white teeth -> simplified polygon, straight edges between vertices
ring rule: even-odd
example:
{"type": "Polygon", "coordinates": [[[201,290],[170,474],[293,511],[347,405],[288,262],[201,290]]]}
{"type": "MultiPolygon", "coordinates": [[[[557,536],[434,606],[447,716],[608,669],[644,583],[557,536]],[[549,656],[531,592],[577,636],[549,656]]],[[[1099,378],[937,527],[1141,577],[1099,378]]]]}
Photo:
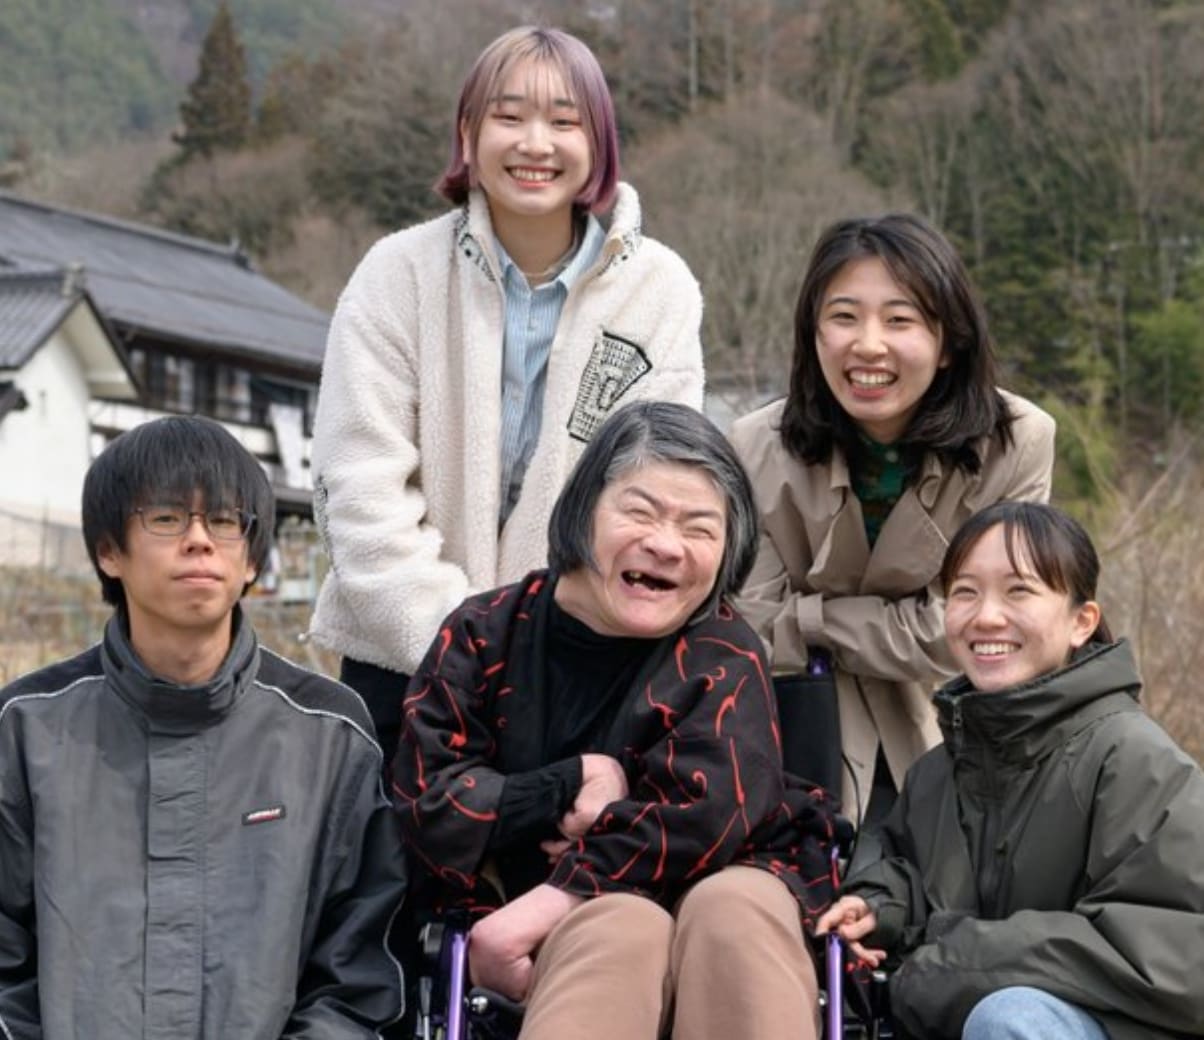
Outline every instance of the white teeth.
{"type": "Polygon", "coordinates": [[[974,654],[984,656],[999,656],[1008,654],[1018,649],[1015,644],[1003,642],[977,642],[971,644],[971,649],[974,654]]]}
{"type": "Polygon", "coordinates": [[[881,372],[869,373],[858,372],[849,374],[850,381],[859,386],[873,387],[886,385],[894,382],[896,377],[893,374],[881,372]]]}
{"type": "Polygon", "coordinates": [[[509,173],[517,179],[532,182],[544,182],[551,181],[555,175],[555,171],[549,170],[536,170],[517,168],[512,168],[509,173]]]}

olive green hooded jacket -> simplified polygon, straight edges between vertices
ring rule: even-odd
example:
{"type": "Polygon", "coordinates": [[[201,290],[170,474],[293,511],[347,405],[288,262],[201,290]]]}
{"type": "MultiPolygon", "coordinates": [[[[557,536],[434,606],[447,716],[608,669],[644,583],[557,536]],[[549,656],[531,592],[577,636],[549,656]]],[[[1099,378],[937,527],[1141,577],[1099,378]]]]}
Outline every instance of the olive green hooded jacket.
{"type": "Polygon", "coordinates": [[[1035,986],[1086,1009],[1106,1028],[1112,1040],[1204,1036],[1204,774],[1137,704],[1140,682],[1130,648],[1124,641],[1112,645],[1090,644],[1063,670],[996,694],[979,692],[963,677],[943,687],[935,699],[946,744],[929,751],[911,770],[882,837],[884,858],[858,871],[845,890],[865,897],[878,915],[878,930],[869,942],[904,956],[891,982],[891,1003],[900,1026],[914,1036],[957,1039],[971,1007],[991,992],[1007,986],[1035,986]]]}

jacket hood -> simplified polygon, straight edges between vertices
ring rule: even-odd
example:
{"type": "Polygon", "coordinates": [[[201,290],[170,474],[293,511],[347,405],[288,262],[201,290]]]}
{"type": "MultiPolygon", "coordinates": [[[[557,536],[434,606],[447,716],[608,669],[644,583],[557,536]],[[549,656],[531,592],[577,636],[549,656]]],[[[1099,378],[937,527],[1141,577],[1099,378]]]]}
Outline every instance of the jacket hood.
{"type": "Polygon", "coordinates": [[[1038,758],[1064,743],[1095,719],[1122,711],[1137,711],[1141,682],[1130,644],[1125,639],[1111,644],[1089,644],[1075,654],[1068,666],[1024,684],[996,692],[979,692],[963,674],[939,689],[934,701],[947,746],[957,751],[968,746],[988,746],[1005,760],[1020,761],[1038,758]]]}

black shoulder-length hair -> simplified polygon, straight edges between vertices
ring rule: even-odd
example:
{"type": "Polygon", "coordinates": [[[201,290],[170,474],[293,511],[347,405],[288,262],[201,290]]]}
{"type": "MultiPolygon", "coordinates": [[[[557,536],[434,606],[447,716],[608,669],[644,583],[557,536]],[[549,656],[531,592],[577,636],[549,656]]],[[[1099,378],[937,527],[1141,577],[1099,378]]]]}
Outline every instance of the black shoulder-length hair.
{"type": "Polygon", "coordinates": [[[895,281],[912,297],[932,329],[938,331],[950,363],[939,369],[898,445],[913,465],[926,453],[934,453],[946,463],[975,474],[982,462],[975,443],[990,435],[1010,445],[1012,416],[996,386],[997,365],[985,313],[957,251],[938,230],[915,214],[889,214],[881,217],[845,219],[826,228],[813,249],[797,302],[795,316],[795,345],[788,394],[779,430],[788,452],[808,464],[828,463],[837,447],[850,459],[860,453],[857,425],[838,403],[823,374],[817,354],[818,318],[829,283],[847,263],[870,257],[881,259],[895,281]]]}
{"type": "Polygon", "coordinates": [[[271,485],[259,462],[218,422],[197,416],[169,416],[141,424],[115,438],[92,463],[85,477],[82,498],[82,526],[86,547],[99,579],[104,600],[121,610],[126,606],[122,581],[103,573],[98,553],[107,547],[127,551],[127,522],[136,509],[150,505],[183,505],[191,509],[192,497],[198,493],[205,509],[241,509],[254,517],[247,534],[248,559],[258,574],[266,565],[274,530],[275,508],[271,485]]]}

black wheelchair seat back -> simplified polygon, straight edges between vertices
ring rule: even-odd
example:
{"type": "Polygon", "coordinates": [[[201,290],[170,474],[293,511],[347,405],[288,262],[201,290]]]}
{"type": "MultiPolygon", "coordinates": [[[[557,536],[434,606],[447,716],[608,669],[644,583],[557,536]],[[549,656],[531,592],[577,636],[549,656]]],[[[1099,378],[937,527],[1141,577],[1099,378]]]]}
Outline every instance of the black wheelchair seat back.
{"type": "Polygon", "coordinates": [[[779,717],[784,766],[786,771],[824,788],[835,798],[840,797],[842,775],[841,738],[835,679],[830,671],[823,674],[804,674],[775,676],[773,682],[779,717]]]}

